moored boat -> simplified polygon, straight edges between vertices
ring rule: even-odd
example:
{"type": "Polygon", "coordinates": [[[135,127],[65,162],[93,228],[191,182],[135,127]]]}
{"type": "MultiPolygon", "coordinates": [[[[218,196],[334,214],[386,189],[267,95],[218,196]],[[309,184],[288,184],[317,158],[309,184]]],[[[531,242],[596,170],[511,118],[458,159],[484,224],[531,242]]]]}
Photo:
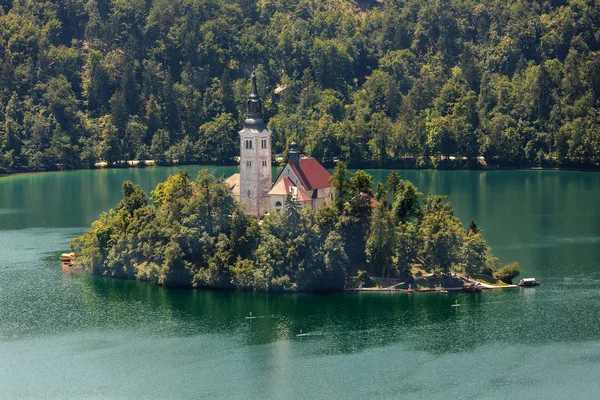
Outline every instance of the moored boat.
{"type": "Polygon", "coordinates": [[[536,286],[540,284],[535,278],[524,278],[523,279],[522,278],[517,286],[528,287],[536,286]]]}
{"type": "Polygon", "coordinates": [[[74,253],[63,253],[62,255],[61,253],[60,260],[63,262],[71,262],[74,256],[74,253]]]}

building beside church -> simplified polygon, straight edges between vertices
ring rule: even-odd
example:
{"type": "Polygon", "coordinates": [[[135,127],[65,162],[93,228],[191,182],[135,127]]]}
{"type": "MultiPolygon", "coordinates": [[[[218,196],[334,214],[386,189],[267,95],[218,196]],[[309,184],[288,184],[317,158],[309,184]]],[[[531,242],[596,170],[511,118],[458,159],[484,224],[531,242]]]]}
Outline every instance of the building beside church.
{"type": "Polygon", "coordinates": [[[314,158],[301,158],[298,148],[297,143],[292,143],[290,147],[288,159],[287,163],[277,178],[273,187],[269,192],[270,202],[270,210],[284,211],[286,196],[291,195],[296,200],[306,207],[310,207],[315,210],[323,205],[331,203],[334,195],[332,189],[332,185],[330,181],[331,174],[314,158]]]}
{"type": "Polygon", "coordinates": [[[252,88],[247,104],[247,116],[243,129],[239,132],[240,138],[240,173],[232,176],[225,181],[232,191],[235,198],[245,204],[245,209],[248,214],[261,219],[268,213],[273,211],[284,212],[286,200],[289,196],[306,207],[310,207],[314,210],[323,205],[333,202],[334,195],[330,181],[331,174],[314,158],[301,158],[297,143],[291,144],[287,163],[276,179],[273,186],[272,176],[271,132],[267,129],[262,116],[262,102],[257,91],[255,71],[252,72],[252,88]]]}

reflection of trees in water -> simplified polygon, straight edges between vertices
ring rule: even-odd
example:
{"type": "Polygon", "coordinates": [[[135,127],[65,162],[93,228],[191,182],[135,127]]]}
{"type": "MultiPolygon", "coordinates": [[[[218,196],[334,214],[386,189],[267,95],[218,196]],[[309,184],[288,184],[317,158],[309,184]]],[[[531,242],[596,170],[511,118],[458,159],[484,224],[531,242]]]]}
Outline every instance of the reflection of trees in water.
{"type": "MultiPolygon", "coordinates": [[[[540,291],[534,296],[525,296],[518,289],[472,294],[370,293],[306,294],[271,294],[168,289],[145,283],[112,279],[106,279],[83,275],[85,299],[82,311],[89,324],[110,329],[147,329],[154,335],[169,337],[214,334],[230,338],[232,345],[255,346],[285,340],[303,343],[302,350],[318,355],[355,353],[369,348],[399,344],[431,354],[471,351],[484,344],[497,343],[523,343],[540,344],[558,340],[565,341],[582,340],[594,336],[593,316],[587,313],[591,307],[599,314],[600,304],[592,302],[594,295],[591,289],[589,295],[592,306],[576,307],[578,302],[565,296],[562,304],[549,304],[550,299],[539,298],[547,293],[540,291]],[[301,328],[308,336],[296,337],[301,328]],[[450,307],[459,299],[460,307],[450,307]],[[250,311],[256,318],[247,320],[250,311]]],[[[553,298],[559,294],[550,290],[550,294],[553,298]]]]}
{"type": "Polygon", "coordinates": [[[454,298],[437,294],[361,293],[315,295],[311,294],[273,294],[167,289],[146,283],[85,275],[83,279],[85,290],[84,314],[93,316],[90,324],[108,328],[152,329],[155,334],[162,336],[181,336],[215,334],[230,336],[240,344],[260,345],[282,340],[310,340],[313,347],[312,351],[319,354],[339,354],[356,352],[368,348],[409,341],[422,350],[429,352],[462,351],[469,342],[476,346],[477,341],[461,340],[472,332],[469,315],[477,301],[469,300],[470,311],[454,310],[450,307],[454,298]],[[296,338],[301,328],[309,336],[296,338]],[[256,318],[247,320],[250,311],[256,318]]]}

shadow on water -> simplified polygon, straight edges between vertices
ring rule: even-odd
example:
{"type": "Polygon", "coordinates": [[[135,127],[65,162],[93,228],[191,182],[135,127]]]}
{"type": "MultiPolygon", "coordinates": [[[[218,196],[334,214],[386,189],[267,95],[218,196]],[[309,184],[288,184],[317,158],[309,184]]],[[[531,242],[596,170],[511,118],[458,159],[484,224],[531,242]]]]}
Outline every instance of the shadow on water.
{"type": "MultiPolygon", "coordinates": [[[[322,295],[294,294],[283,295],[166,289],[151,284],[95,277],[79,272],[62,275],[57,256],[68,248],[69,239],[83,232],[100,213],[117,204],[123,180],[130,179],[148,191],[179,168],[152,168],[78,172],[59,174],[35,174],[0,178],[0,278],[5,285],[0,287],[0,339],[16,340],[21,338],[88,330],[113,331],[140,331],[144,334],[166,338],[216,335],[229,343],[252,346],[283,342],[295,343],[317,354],[345,354],[396,344],[434,354],[472,351],[483,344],[537,344],[597,340],[600,323],[600,282],[598,241],[600,221],[597,200],[600,195],[600,174],[523,171],[400,171],[401,176],[414,182],[422,193],[447,194],[463,224],[475,219],[501,262],[519,261],[524,275],[539,278],[543,285],[537,289],[493,291],[476,294],[343,293],[322,295]],[[451,307],[457,298],[461,307],[451,307]],[[247,320],[250,311],[256,318],[247,320]],[[298,337],[301,328],[307,335],[298,337]]],[[[211,169],[221,176],[235,173],[235,166],[211,169]]],[[[384,180],[390,171],[371,171],[376,181],[384,180]]],[[[186,167],[194,177],[204,167],[186,167]]]]}
{"type": "MultiPolygon", "coordinates": [[[[154,336],[173,337],[204,335],[220,335],[239,345],[251,346],[268,344],[279,341],[299,341],[308,344],[313,354],[346,354],[400,343],[431,354],[438,354],[471,351],[482,345],[491,343],[510,344],[520,343],[543,344],[553,341],[575,341],[594,335],[594,324],[589,319],[589,309],[583,311],[571,301],[549,306],[548,292],[537,289],[517,289],[484,292],[480,294],[398,293],[271,294],[228,292],[163,288],[147,283],[96,277],[80,273],[78,278],[85,288],[86,298],[82,305],[84,314],[95,316],[91,324],[107,330],[128,328],[147,330],[154,336]],[[456,299],[461,307],[452,307],[456,299]],[[251,311],[254,318],[246,318],[251,311]],[[297,336],[301,329],[305,335],[297,336]],[[580,322],[588,320],[587,326],[580,322]]],[[[592,309],[599,312],[598,294],[588,293],[597,300],[592,309]]],[[[556,297],[557,293],[550,288],[550,297],[556,297]]]]}

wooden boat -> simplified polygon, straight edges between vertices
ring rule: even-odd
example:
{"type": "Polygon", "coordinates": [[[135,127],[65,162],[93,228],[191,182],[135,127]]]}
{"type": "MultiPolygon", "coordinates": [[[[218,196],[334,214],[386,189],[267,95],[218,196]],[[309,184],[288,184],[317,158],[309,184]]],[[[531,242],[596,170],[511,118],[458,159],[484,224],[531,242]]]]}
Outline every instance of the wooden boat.
{"type": "Polygon", "coordinates": [[[540,285],[540,281],[539,283],[535,278],[523,278],[525,279],[521,279],[518,285],[518,286],[527,287],[531,287],[535,286],[540,285]]]}
{"type": "Polygon", "coordinates": [[[74,253],[63,253],[62,255],[61,253],[60,260],[63,262],[71,262],[74,256],[74,253]]]}

